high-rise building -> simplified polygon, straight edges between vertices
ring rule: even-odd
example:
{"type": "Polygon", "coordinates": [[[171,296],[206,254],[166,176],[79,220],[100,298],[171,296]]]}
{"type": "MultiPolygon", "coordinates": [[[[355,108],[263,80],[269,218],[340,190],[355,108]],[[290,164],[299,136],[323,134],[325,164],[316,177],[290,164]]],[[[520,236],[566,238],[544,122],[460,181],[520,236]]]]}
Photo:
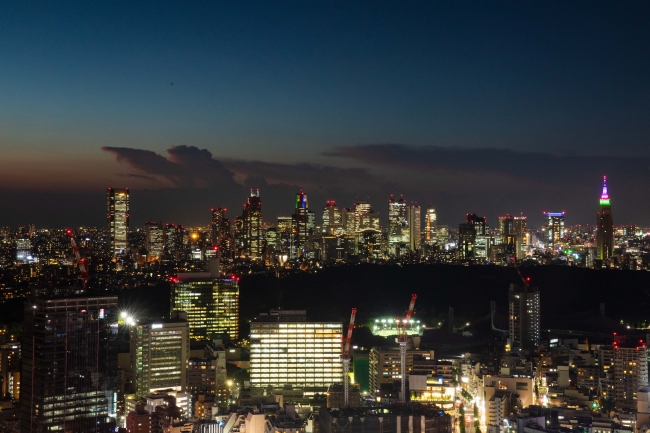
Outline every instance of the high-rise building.
{"type": "Polygon", "coordinates": [[[210,240],[212,246],[218,248],[220,258],[232,259],[234,251],[234,240],[231,233],[230,220],[226,216],[226,208],[211,208],[210,240]]]}
{"type": "Polygon", "coordinates": [[[341,211],[344,234],[349,235],[355,235],[356,231],[355,213],[353,208],[343,208],[341,211]]]}
{"type": "Polygon", "coordinates": [[[183,226],[172,224],[167,224],[163,227],[164,241],[164,254],[177,258],[182,253],[183,249],[183,234],[184,230],[183,226]]]}
{"type": "Polygon", "coordinates": [[[0,379],[2,379],[1,386],[0,398],[12,398],[16,401],[18,401],[20,397],[20,368],[21,344],[18,342],[13,342],[0,345],[0,379]]]}
{"type": "Polygon", "coordinates": [[[369,202],[365,200],[357,200],[354,205],[354,232],[357,233],[363,230],[361,227],[361,221],[363,216],[372,210],[371,206],[369,202]]]}
{"type": "Polygon", "coordinates": [[[536,350],[540,343],[540,295],[538,290],[529,288],[527,281],[523,287],[519,287],[515,284],[511,284],[509,290],[509,336],[511,340],[512,347],[518,347],[524,350],[536,350]]]}
{"type": "Polygon", "coordinates": [[[597,231],[597,236],[598,256],[600,260],[605,260],[612,256],[614,247],[613,228],[613,223],[610,200],[608,192],[608,188],[606,182],[606,176],[603,179],[603,184],[602,193],[600,197],[600,212],[598,212],[597,231]]]}
{"type": "Polygon", "coordinates": [[[487,235],[487,227],[485,217],[479,217],[475,214],[467,214],[467,222],[459,225],[459,237],[458,250],[460,259],[485,258],[487,251],[483,250],[484,245],[479,241],[483,241],[487,235]],[[477,245],[482,248],[477,251],[477,245]]]}
{"type": "Polygon", "coordinates": [[[416,252],[419,251],[421,242],[421,207],[417,205],[412,205],[407,208],[407,217],[409,233],[409,247],[412,252],[416,252]]]}
{"type": "Polygon", "coordinates": [[[402,196],[396,201],[392,196],[388,202],[388,218],[389,222],[388,233],[388,245],[389,253],[396,256],[399,250],[403,248],[408,248],[409,244],[410,235],[408,227],[407,206],[405,201],[402,196]]]}
{"type": "Polygon", "coordinates": [[[641,342],[637,343],[625,340],[624,336],[609,346],[600,346],[599,353],[599,362],[602,377],[607,379],[608,386],[600,391],[604,398],[614,401],[616,407],[629,407],[637,405],[637,392],[648,385],[648,350],[645,343],[641,342]]]}
{"type": "Polygon", "coordinates": [[[529,242],[529,235],[527,231],[527,217],[522,214],[519,216],[514,218],[514,229],[515,239],[516,255],[516,259],[520,260],[524,258],[526,254],[529,242]]]}
{"type": "Polygon", "coordinates": [[[447,225],[439,225],[437,229],[438,229],[436,239],[436,241],[440,250],[445,250],[447,247],[448,242],[449,244],[449,226],[447,225]]]}
{"type": "Polygon", "coordinates": [[[302,256],[307,250],[310,237],[313,233],[310,226],[310,212],[308,208],[308,199],[306,194],[302,190],[296,194],[295,211],[293,217],[297,235],[296,239],[297,245],[297,252],[298,256],[302,256]]]}
{"type": "Polygon", "coordinates": [[[379,213],[375,212],[374,210],[370,209],[369,211],[364,213],[360,215],[359,223],[358,232],[362,232],[367,230],[371,230],[380,231],[379,213]]]}
{"type": "Polygon", "coordinates": [[[130,204],[129,199],[129,188],[121,189],[107,188],[107,216],[109,236],[109,250],[113,256],[123,254],[128,248],[129,216],[129,208],[130,204]]]}
{"type": "Polygon", "coordinates": [[[172,277],[172,311],[186,311],[190,332],[190,338],[194,340],[210,340],[225,332],[231,339],[239,339],[239,289],[237,277],[221,278],[209,272],[197,272],[193,273],[179,273],[172,277]]]}
{"type": "Polygon", "coordinates": [[[260,259],[262,256],[263,243],[262,228],[261,202],[259,188],[255,191],[251,189],[248,201],[245,205],[242,216],[243,224],[243,247],[245,255],[252,259],[260,259]]]}
{"type": "Polygon", "coordinates": [[[132,365],[136,396],[141,398],[156,390],[173,389],[177,391],[184,391],[186,386],[187,366],[190,351],[188,322],[179,314],[176,318],[140,323],[131,326],[130,337],[132,365]]]}
{"type": "Polygon", "coordinates": [[[322,232],[325,234],[342,234],[343,230],[342,217],[341,212],[339,208],[336,204],[335,200],[327,200],[325,205],[323,209],[323,219],[322,232]]]}
{"type": "Polygon", "coordinates": [[[426,210],[425,221],[425,243],[429,246],[433,246],[437,244],[437,216],[435,208],[433,205],[429,205],[426,210]]]}
{"type": "Polygon", "coordinates": [[[112,432],[115,428],[117,381],[117,296],[85,296],[72,298],[38,299],[26,304],[24,334],[22,346],[21,403],[20,431],[44,433],[54,431],[69,432],[112,432]]]}
{"type": "Polygon", "coordinates": [[[311,389],[311,392],[324,392],[331,383],[341,382],[343,374],[341,360],[342,322],[312,322],[306,320],[306,312],[301,310],[273,310],[268,314],[263,314],[251,323],[250,350],[250,368],[251,386],[257,388],[265,388],[269,386],[282,389],[286,384],[296,388],[311,389]]]}
{"type": "Polygon", "coordinates": [[[564,238],[565,212],[544,212],[544,216],[546,220],[544,227],[544,241],[547,247],[553,249],[557,249],[562,238],[564,238]]]}
{"type": "Polygon", "coordinates": [[[165,247],[165,232],[161,224],[156,222],[145,222],[145,244],[147,252],[147,260],[157,260],[163,255],[165,247]]]}
{"type": "Polygon", "coordinates": [[[20,262],[28,262],[33,259],[32,252],[32,247],[30,238],[25,234],[19,234],[16,238],[16,260],[20,262]]]}

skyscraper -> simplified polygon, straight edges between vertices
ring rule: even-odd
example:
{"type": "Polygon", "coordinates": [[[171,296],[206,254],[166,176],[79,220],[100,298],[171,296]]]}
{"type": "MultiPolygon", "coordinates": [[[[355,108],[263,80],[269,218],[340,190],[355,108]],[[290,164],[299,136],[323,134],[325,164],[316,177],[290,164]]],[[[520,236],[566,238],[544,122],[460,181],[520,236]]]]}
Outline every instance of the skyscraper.
{"type": "Polygon", "coordinates": [[[324,392],[328,386],[341,381],[343,373],[341,360],[342,348],[341,344],[342,332],[342,322],[310,322],[306,320],[306,312],[302,310],[273,310],[268,314],[263,314],[256,320],[251,323],[250,352],[250,362],[251,386],[255,388],[265,388],[269,386],[282,389],[286,385],[305,388],[310,386],[320,392],[324,392]]]}
{"type": "Polygon", "coordinates": [[[145,222],[145,242],[147,253],[147,260],[157,260],[163,255],[165,246],[165,237],[163,228],[160,223],[154,222],[145,222]]]}
{"type": "Polygon", "coordinates": [[[129,189],[119,189],[107,188],[107,217],[109,236],[109,250],[113,257],[122,254],[127,250],[128,246],[129,218],[129,189]]]}
{"type": "Polygon", "coordinates": [[[597,231],[597,236],[598,256],[600,260],[605,260],[612,256],[614,244],[613,235],[613,223],[610,200],[605,176],[603,179],[603,184],[602,193],[600,197],[600,212],[598,212],[597,231]]]}
{"type": "Polygon", "coordinates": [[[477,241],[484,241],[487,234],[487,227],[485,217],[479,217],[475,214],[467,214],[467,222],[459,225],[459,239],[458,250],[460,259],[482,258],[486,257],[486,251],[484,251],[484,245],[477,241]],[[480,250],[477,246],[481,247],[480,250]]]}
{"type": "Polygon", "coordinates": [[[225,332],[232,339],[239,339],[239,289],[237,277],[221,278],[208,272],[197,272],[195,273],[178,273],[172,280],[172,311],[186,311],[190,332],[190,338],[194,340],[210,340],[225,332]]]}
{"type": "Polygon", "coordinates": [[[86,296],[71,298],[41,299],[26,304],[24,334],[22,347],[21,402],[20,431],[44,433],[54,431],[69,432],[113,432],[115,427],[117,380],[117,296],[86,296]]]}
{"type": "Polygon", "coordinates": [[[220,258],[232,258],[234,243],[231,234],[230,220],[226,216],[226,208],[217,207],[219,208],[211,208],[211,226],[210,239],[213,247],[218,247],[220,258]]]}
{"type": "Polygon", "coordinates": [[[397,201],[392,196],[388,202],[388,218],[389,222],[388,233],[388,249],[390,254],[397,255],[401,248],[405,248],[409,246],[409,235],[407,213],[407,206],[405,201],[402,196],[397,201]]]}
{"type": "Polygon", "coordinates": [[[516,255],[516,259],[520,260],[524,258],[526,254],[529,242],[529,236],[527,230],[527,217],[522,214],[519,216],[514,218],[514,231],[515,237],[516,255]]]}
{"type": "Polygon", "coordinates": [[[260,259],[262,256],[263,241],[262,232],[262,225],[261,202],[259,188],[255,191],[251,189],[248,201],[245,205],[242,216],[243,224],[243,248],[246,256],[253,259],[260,259]]]}
{"type": "Polygon", "coordinates": [[[527,280],[522,288],[518,287],[514,284],[510,284],[509,295],[509,336],[511,340],[512,347],[518,347],[524,350],[534,350],[540,345],[540,295],[538,290],[531,290],[528,286],[527,280]]]}
{"type": "Polygon", "coordinates": [[[173,389],[177,391],[185,391],[187,366],[190,350],[188,321],[178,317],[175,318],[135,324],[130,327],[130,338],[132,365],[136,396],[141,398],[154,391],[165,389],[173,389]]]}
{"type": "Polygon", "coordinates": [[[429,205],[426,210],[425,221],[425,243],[430,246],[436,245],[437,241],[437,216],[435,208],[433,205],[429,205]]]}
{"type": "Polygon", "coordinates": [[[354,205],[354,228],[355,234],[363,230],[361,227],[361,220],[364,215],[372,211],[371,205],[368,201],[364,200],[357,200],[354,205]]]}
{"type": "Polygon", "coordinates": [[[336,204],[336,200],[327,200],[325,205],[323,209],[323,219],[322,232],[325,234],[336,234],[337,230],[339,233],[343,230],[342,223],[342,219],[341,212],[339,208],[336,204]]]}
{"type": "Polygon", "coordinates": [[[565,212],[544,212],[544,217],[547,219],[544,227],[544,241],[547,247],[553,249],[557,249],[562,238],[564,238],[564,228],[565,212]]]}
{"type": "Polygon", "coordinates": [[[313,213],[309,211],[307,194],[302,190],[296,194],[295,212],[293,216],[294,222],[296,229],[297,236],[296,240],[297,244],[297,252],[298,256],[302,256],[309,248],[309,243],[310,237],[313,233],[315,220],[313,213]]]}
{"type": "Polygon", "coordinates": [[[420,250],[421,236],[421,207],[417,205],[412,205],[408,207],[407,212],[408,212],[407,216],[409,235],[409,247],[412,252],[416,252],[420,250]]]}

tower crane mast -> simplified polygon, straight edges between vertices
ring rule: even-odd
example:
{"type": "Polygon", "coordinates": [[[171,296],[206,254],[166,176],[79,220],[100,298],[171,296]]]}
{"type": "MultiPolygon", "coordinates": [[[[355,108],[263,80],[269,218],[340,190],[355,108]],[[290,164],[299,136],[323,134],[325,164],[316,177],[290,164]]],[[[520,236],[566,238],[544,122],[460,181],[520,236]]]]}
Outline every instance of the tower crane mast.
{"type": "Polygon", "coordinates": [[[414,309],[415,302],[417,298],[417,294],[412,294],[412,296],[409,307],[406,314],[406,316],[403,320],[398,319],[400,354],[401,380],[401,391],[400,398],[402,402],[407,402],[406,393],[406,375],[407,371],[406,366],[406,351],[407,339],[406,330],[414,309]]]}
{"type": "Polygon", "coordinates": [[[346,338],[344,340],[342,362],[343,360],[344,374],[344,408],[348,408],[349,404],[349,378],[350,356],[350,346],[352,334],[354,326],[357,308],[352,308],[351,315],[346,338]]]}
{"type": "Polygon", "coordinates": [[[66,232],[70,239],[70,241],[80,273],[80,278],[82,281],[82,287],[85,293],[88,279],[88,273],[85,261],[80,255],[78,246],[74,238],[74,234],[73,234],[72,230],[67,230],[66,232]]]}

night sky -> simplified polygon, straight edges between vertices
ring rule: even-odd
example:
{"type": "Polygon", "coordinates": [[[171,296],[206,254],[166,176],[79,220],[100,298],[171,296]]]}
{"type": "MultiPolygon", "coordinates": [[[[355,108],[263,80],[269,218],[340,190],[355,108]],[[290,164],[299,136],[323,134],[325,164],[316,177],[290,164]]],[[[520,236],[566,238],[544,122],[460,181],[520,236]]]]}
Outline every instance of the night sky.
{"type": "Polygon", "coordinates": [[[442,224],[458,225],[469,211],[486,216],[493,227],[499,214],[525,212],[532,224],[541,224],[542,210],[567,211],[567,224],[595,223],[602,177],[607,174],[615,223],[650,223],[650,2],[543,1],[453,2],[120,2],[5,2],[0,13],[0,226],[34,223],[41,227],[105,224],[105,187],[130,187],[132,225],[139,226],[149,219],[188,225],[208,223],[210,207],[227,206],[232,220],[240,212],[250,187],[261,189],[264,220],[292,213],[293,195],[302,187],[309,195],[310,207],[318,213],[326,199],[336,199],[341,206],[351,207],[356,198],[369,200],[385,219],[389,194],[401,195],[424,206],[434,203],[442,224]]]}

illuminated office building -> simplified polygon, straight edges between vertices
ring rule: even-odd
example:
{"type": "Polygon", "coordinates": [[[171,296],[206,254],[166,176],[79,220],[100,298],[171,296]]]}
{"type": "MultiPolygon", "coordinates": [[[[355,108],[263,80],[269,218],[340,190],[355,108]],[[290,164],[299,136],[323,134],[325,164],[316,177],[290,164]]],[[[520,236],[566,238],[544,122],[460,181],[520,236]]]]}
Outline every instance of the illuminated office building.
{"type": "Polygon", "coordinates": [[[341,360],[342,350],[341,344],[342,334],[342,322],[314,322],[306,321],[306,311],[273,310],[268,314],[263,314],[251,323],[250,352],[250,368],[251,386],[258,388],[265,388],[269,386],[280,388],[290,385],[296,388],[309,388],[323,392],[333,383],[341,382],[343,373],[341,360]]]}
{"type": "Polygon", "coordinates": [[[119,189],[107,188],[107,216],[109,236],[109,250],[113,257],[122,254],[128,249],[129,215],[129,189],[119,189]]]}
{"type": "Polygon", "coordinates": [[[172,278],[172,311],[186,311],[190,332],[190,339],[195,340],[211,340],[224,333],[234,340],[239,339],[239,289],[237,277],[227,278],[221,278],[209,272],[197,272],[195,273],[180,273],[172,278]]]}
{"type": "Polygon", "coordinates": [[[410,250],[414,252],[419,251],[421,242],[421,207],[417,205],[412,205],[407,208],[407,215],[409,235],[409,244],[410,250]]]}
{"type": "Polygon", "coordinates": [[[182,252],[183,248],[183,236],[184,230],[183,226],[178,226],[174,224],[165,224],[163,229],[164,239],[164,253],[171,256],[175,257],[179,256],[182,252]]]}
{"type": "Polygon", "coordinates": [[[186,385],[187,365],[190,351],[188,323],[180,313],[176,318],[136,324],[131,326],[130,331],[131,357],[136,397],[142,398],[157,390],[171,389],[184,392],[186,385]]]}
{"type": "Polygon", "coordinates": [[[546,220],[544,227],[544,241],[547,247],[556,250],[562,238],[564,238],[565,212],[544,212],[544,216],[546,220]]]}
{"type": "Polygon", "coordinates": [[[309,249],[308,245],[310,237],[313,233],[315,221],[312,214],[308,208],[308,201],[307,194],[302,191],[296,194],[295,211],[293,217],[296,230],[297,253],[300,257],[309,249]]]}
{"type": "Polygon", "coordinates": [[[529,235],[527,231],[527,217],[522,214],[519,216],[514,218],[514,227],[516,259],[523,259],[526,255],[527,250],[529,242],[529,235]]]}
{"type": "Polygon", "coordinates": [[[343,228],[344,230],[344,234],[353,236],[356,232],[356,228],[355,215],[354,209],[350,208],[343,208],[341,211],[343,228]]]}
{"type": "Polygon", "coordinates": [[[96,432],[107,433],[115,430],[117,381],[117,296],[84,296],[67,298],[37,299],[26,304],[24,331],[22,347],[22,364],[20,400],[21,406],[20,432],[96,432]]]}
{"type": "Polygon", "coordinates": [[[163,255],[165,246],[165,233],[161,224],[154,222],[145,222],[145,242],[147,253],[147,260],[157,260],[163,255]]]}
{"type": "Polygon", "coordinates": [[[357,200],[354,205],[354,232],[356,233],[362,231],[363,229],[361,226],[362,222],[361,221],[363,216],[368,213],[372,211],[371,206],[368,201],[364,200],[357,200]]]}
{"type": "Polygon", "coordinates": [[[388,249],[390,254],[397,255],[400,249],[409,247],[410,234],[408,227],[407,206],[405,201],[402,196],[396,201],[392,196],[388,202],[388,249]]]}
{"type": "Polygon", "coordinates": [[[323,219],[322,232],[325,234],[339,234],[343,231],[342,218],[341,212],[339,208],[336,204],[335,200],[327,200],[325,205],[323,209],[323,219]]]}
{"type": "Polygon", "coordinates": [[[483,250],[488,246],[484,245],[484,241],[487,235],[487,227],[485,217],[479,217],[475,214],[467,214],[467,222],[459,225],[459,241],[458,250],[460,258],[461,259],[485,258],[487,252],[483,250]]]}
{"type": "Polygon", "coordinates": [[[597,233],[598,259],[605,260],[613,255],[614,242],[613,233],[613,223],[610,200],[608,192],[608,188],[606,182],[606,177],[604,177],[603,184],[602,193],[600,197],[600,212],[598,212],[597,233]]]}
{"type": "Polygon", "coordinates": [[[17,236],[16,241],[16,260],[22,262],[27,262],[33,259],[32,253],[31,242],[30,238],[22,234],[17,236]]]}
{"type": "Polygon", "coordinates": [[[430,246],[433,246],[437,244],[437,216],[435,208],[433,205],[429,205],[426,210],[425,221],[425,243],[430,246]]]}
{"type": "Polygon", "coordinates": [[[359,226],[358,230],[361,232],[368,230],[380,231],[379,214],[371,209],[369,211],[364,213],[360,215],[359,226]]]}
{"type": "Polygon", "coordinates": [[[0,377],[2,380],[1,387],[0,398],[12,398],[16,401],[18,401],[20,397],[20,360],[21,344],[18,342],[13,342],[0,345],[0,377]]]}
{"type": "Polygon", "coordinates": [[[535,350],[539,346],[541,334],[540,323],[540,294],[538,290],[529,288],[527,282],[523,288],[511,284],[509,290],[509,336],[511,340],[512,347],[518,347],[524,350],[535,350]]]}
{"type": "Polygon", "coordinates": [[[440,249],[443,250],[447,248],[449,241],[449,226],[447,225],[438,225],[437,230],[436,241],[440,249]]]}
{"type": "Polygon", "coordinates": [[[248,201],[245,205],[241,220],[243,224],[242,230],[244,255],[252,259],[260,259],[262,256],[263,243],[262,228],[261,202],[259,188],[255,191],[251,189],[248,201]]]}
{"type": "Polygon", "coordinates": [[[282,216],[278,217],[277,232],[278,241],[277,239],[279,253],[286,255],[288,258],[293,259],[297,257],[297,230],[296,230],[294,218],[290,216],[282,216]]]}

